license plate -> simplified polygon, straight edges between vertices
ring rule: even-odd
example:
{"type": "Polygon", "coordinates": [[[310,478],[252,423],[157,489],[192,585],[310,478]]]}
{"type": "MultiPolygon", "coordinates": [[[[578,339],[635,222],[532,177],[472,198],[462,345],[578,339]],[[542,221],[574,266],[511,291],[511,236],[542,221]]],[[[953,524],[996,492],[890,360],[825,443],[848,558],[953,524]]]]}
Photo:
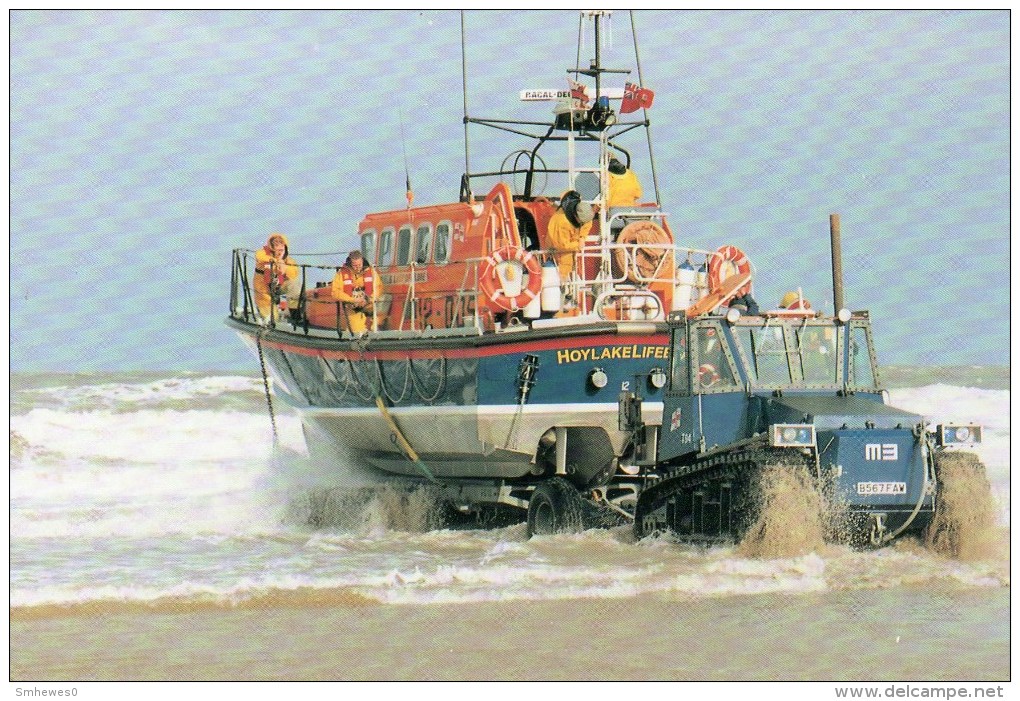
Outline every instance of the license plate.
{"type": "Polygon", "coordinates": [[[906,494],[906,482],[858,482],[856,486],[858,495],[885,495],[906,494]]]}

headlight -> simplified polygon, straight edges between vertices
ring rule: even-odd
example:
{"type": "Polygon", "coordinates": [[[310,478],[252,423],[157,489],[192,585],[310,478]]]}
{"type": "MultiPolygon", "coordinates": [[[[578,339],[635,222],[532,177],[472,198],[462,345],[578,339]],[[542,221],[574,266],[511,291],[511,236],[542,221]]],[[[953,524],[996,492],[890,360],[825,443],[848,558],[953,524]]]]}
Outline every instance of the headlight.
{"type": "Polygon", "coordinates": [[[599,389],[606,387],[608,381],[608,375],[600,368],[594,368],[589,375],[589,381],[594,388],[599,389]]]}
{"type": "Polygon", "coordinates": [[[982,442],[982,427],[977,425],[959,425],[947,424],[945,425],[939,425],[937,430],[938,444],[943,446],[962,445],[970,445],[982,442]]]}
{"type": "Polygon", "coordinates": [[[662,389],[665,385],[667,380],[667,376],[663,369],[659,368],[653,368],[649,375],[649,381],[652,386],[657,389],[662,389]]]}
{"type": "Polygon", "coordinates": [[[770,427],[769,444],[775,447],[810,447],[816,444],[815,427],[811,424],[775,424],[770,427]]]}

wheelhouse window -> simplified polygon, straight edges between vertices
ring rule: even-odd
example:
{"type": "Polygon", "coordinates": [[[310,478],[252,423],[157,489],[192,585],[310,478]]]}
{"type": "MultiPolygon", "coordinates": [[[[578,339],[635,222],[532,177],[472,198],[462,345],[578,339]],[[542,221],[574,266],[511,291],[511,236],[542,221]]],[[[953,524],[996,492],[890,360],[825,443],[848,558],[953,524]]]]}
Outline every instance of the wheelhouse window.
{"type": "Polygon", "coordinates": [[[404,226],[399,230],[397,240],[397,259],[396,264],[399,266],[407,265],[410,259],[410,255],[412,240],[412,230],[410,226],[404,226]]]}
{"type": "Polygon", "coordinates": [[[432,224],[426,223],[419,226],[417,231],[416,252],[415,260],[416,264],[421,265],[427,264],[431,253],[432,239],[432,224]]]}
{"type": "Polygon", "coordinates": [[[434,263],[438,264],[444,264],[449,262],[452,242],[452,224],[447,221],[437,224],[435,235],[434,263]]]}
{"type": "Polygon", "coordinates": [[[392,261],[394,228],[387,228],[382,231],[379,238],[377,268],[388,268],[392,261]]]}
{"type": "Polygon", "coordinates": [[[371,262],[375,260],[376,246],[376,231],[373,229],[369,229],[362,232],[361,238],[360,249],[365,260],[371,262]]]}
{"type": "Polygon", "coordinates": [[[806,384],[835,384],[837,380],[837,329],[833,326],[807,326],[796,329],[798,353],[797,358],[800,364],[801,374],[806,384]]]}

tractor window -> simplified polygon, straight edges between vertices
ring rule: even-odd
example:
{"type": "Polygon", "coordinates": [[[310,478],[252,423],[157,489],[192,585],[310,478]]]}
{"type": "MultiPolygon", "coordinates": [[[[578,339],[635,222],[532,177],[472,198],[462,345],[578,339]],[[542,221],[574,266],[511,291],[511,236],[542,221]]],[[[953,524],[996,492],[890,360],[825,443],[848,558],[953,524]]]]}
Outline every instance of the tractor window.
{"type": "Polygon", "coordinates": [[[860,326],[853,328],[850,340],[850,363],[851,385],[862,388],[876,388],[876,382],[872,363],[871,352],[867,328],[860,326]]]}
{"type": "Polygon", "coordinates": [[[789,385],[792,381],[784,327],[779,325],[767,327],[741,327],[737,334],[749,366],[749,374],[753,381],[763,385],[789,385]]]}
{"type": "Polygon", "coordinates": [[[832,326],[806,326],[796,330],[799,354],[797,358],[800,363],[803,379],[806,384],[835,384],[837,380],[836,328],[832,326]]]}
{"type": "Polygon", "coordinates": [[[695,331],[695,340],[697,352],[697,367],[695,375],[695,386],[698,390],[711,389],[731,388],[737,386],[735,379],[723,346],[725,339],[720,328],[712,326],[699,326],[695,331]]]}
{"type": "Polygon", "coordinates": [[[690,392],[689,379],[689,363],[686,340],[687,326],[682,326],[673,330],[670,359],[671,365],[671,391],[686,394],[690,392]]]}

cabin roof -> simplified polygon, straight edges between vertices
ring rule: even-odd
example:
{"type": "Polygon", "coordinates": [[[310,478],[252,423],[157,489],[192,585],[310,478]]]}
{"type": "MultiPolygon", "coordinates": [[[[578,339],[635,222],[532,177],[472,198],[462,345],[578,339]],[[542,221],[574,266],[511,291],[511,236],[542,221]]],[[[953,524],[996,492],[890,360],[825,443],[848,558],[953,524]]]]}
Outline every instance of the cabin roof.
{"type": "Polygon", "coordinates": [[[462,219],[474,217],[470,204],[462,202],[444,204],[395,210],[368,214],[362,221],[359,228],[363,229],[368,227],[406,224],[410,221],[416,222],[427,221],[437,222],[444,219],[462,219]]]}

